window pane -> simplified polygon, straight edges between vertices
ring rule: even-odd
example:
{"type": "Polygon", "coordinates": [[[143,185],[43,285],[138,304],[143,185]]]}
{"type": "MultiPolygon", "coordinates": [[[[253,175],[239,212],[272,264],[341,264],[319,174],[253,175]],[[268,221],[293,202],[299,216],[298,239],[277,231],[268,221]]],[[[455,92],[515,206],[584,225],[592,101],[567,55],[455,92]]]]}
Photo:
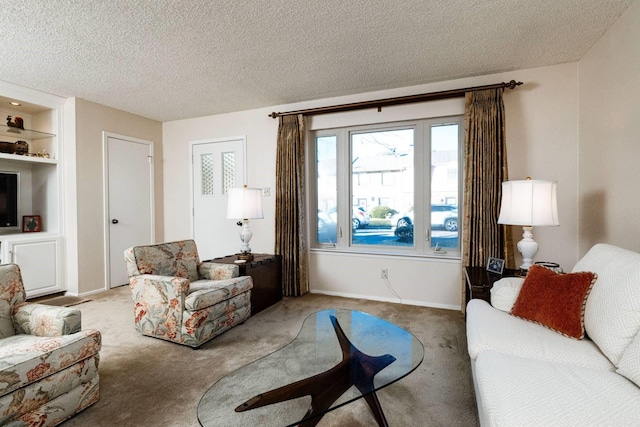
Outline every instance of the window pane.
{"type": "Polygon", "coordinates": [[[461,166],[459,165],[462,116],[448,118],[432,119],[372,125],[347,127],[336,130],[317,130],[311,139],[312,165],[316,168],[315,192],[310,190],[317,208],[317,215],[310,224],[315,244],[328,251],[333,248],[350,252],[432,255],[436,247],[445,250],[449,257],[459,256],[460,248],[458,224],[458,207],[460,203],[461,166]]]}
{"type": "Polygon", "coordinates": [[[455,124],[431,126],[431,238],[431,248],[459,248],[458,217],[459,187],[458,177],[459,157],[459,125],[455,124]]]}
{"type": "Polygon", "coordinates": [[[214,154],[201,154],[201,195],[205,196],[210,195],[214,195],[214,154]]]}
{"type": "Polygon", "coordinates": [[[317,239],[318,243],[334,244],[337,242],[337,227],[336,223],[337,217],[337,136],[316,137],[316,150],[317,192],[317,206],[318,210],[317,223],[317,239]]]}
{"type": "Polygon", "coordinates": [[[235,178],[235,167],[236,163],[235,158],[235,152],[226,152],[222,154],[222,194],[228,194],[228,189],[236,187],[235,178]]]}
{"type": "Polygon", "coordinates": [[[414,200],[414,128],[405,129],[351,133],[352,215],[352,245],[413,246],[413,225],[398,230],[396,226],[399,217],[392,217],[388,212],[396,212],[409,215],[413,208],[414,200]]]}

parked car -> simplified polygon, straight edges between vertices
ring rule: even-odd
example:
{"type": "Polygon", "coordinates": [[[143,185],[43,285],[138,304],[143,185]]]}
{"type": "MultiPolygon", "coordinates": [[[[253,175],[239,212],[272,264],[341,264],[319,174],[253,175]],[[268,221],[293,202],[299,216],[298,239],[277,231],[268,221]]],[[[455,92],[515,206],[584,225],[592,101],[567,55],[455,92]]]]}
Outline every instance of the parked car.
{"type": "Polygon", "coordinates": [[[359,206],[354,206],[352,210],[353,211],[352,216],[352,225],[354,229],[363,228],[369,225],[371,219],[369,214],[363,207],[359,206]]]}
{"type": "Polygon", "coordinates": [[[440,228],[441,227],[448,231],[458,231],[458,211],[457,206],[451,205],[431,205],[431,226],[440,228]]]}
{"type": "MultiPolygon", "coordinates": [[[[357,229],[367,227],[370,223],[370,216],[368,212],[362,207],[358,206],[352,206],[352,227],[354,231],[357,229]]],[[[335,207],[328,210],[327,212],[330,218],[335,222],[337,222],[337,210],[335,207]]]]}
{"type": "MultiPolygon", "coordinates": [[[[434,204],[436,205],[431,205],[431,228],[442,228],[448,231],[458,231],[458,210],[456,205],[434,204]]],[[[413,226],[413,212],[410,212],[397,216],[396,227],[402,227],[413,226]]]]}
{"type": "Polygon", "coordinates": [[[337,240],[337,224],[328,214],[321,210],[318,210],[317,238],[319,243],[335,243],[337,240]]]}

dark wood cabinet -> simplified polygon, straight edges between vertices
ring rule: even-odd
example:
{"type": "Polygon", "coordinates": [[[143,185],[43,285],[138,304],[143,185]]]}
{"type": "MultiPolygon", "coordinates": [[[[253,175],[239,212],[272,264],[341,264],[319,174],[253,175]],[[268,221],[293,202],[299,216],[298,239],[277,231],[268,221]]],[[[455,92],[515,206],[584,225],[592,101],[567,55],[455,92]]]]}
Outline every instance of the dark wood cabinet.
{"type": "Polygon", "coordinates": [[[210,260],[210,262],[233,264],[238,265],[240,276],[251,276],[253,280],[253,288],[251,292],[251,314],[254,315],[259,312],[282,300],[282,263],[280,255],[262,254],[254,254],[253,260],[242,263],[235,263],[239,258],[235,255],[231,255],[210,260]]]}

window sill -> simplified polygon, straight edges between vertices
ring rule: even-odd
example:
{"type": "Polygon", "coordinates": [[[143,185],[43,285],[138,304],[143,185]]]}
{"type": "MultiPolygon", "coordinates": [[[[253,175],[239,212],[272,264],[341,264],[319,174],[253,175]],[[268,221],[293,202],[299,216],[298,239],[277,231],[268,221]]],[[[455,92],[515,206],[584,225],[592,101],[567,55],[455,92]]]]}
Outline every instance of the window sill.
{"type": "Polygon", "coordinates": [[[380,250],[372,251],[368,251],[360,249],[351,249],[323,247],[310,248],[310,253],[334,254],[358,256],[389,257],[395,257],[431,261],[445,261],[450,262],[455,261],[459,262],[461,260],[461,256],[460,252],[449,252],[441,251],[437,255],[434,250],[424,254],[401,252],[396,252],[392,251],[386,252],[380,250]]]}

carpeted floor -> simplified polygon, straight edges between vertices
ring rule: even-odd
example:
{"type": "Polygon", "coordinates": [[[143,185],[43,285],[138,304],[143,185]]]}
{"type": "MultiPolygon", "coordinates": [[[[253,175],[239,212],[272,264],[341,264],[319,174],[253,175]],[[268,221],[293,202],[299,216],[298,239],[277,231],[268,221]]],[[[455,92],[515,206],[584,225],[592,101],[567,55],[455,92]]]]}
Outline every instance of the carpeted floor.
{"type": "MultiPolygon", "coordinates": [[[[408,376],[378,392],[378,396],[390,426],[478,426],[475,399],[466,346],[465,327],[462,314],[454,311],[310,294],[297,298],[288,298],[251,318],[244,323],[217,337],[197,350],[137,334],[133,328],[133,311],[129,288],[125,286],[92,296],[92,300],[76,306],[82,313],[83,327],[101,330],[103,339],[100,355],[100,401],[65,422],[62,426],[137,426],[195,427],[199,425],[196,412],[200,398],[212,384],[232,371],[289,343],[298,333],[303,321],[310,313],[327,308],[344,308],[360,310],[390,321],[410,331],[425,345],[425,358],[420,367],[408,376]]],[[[363,399],[327,414],[317,426],[321,427],[340,426],[376,426],[375,421],[363,399]]]]}

